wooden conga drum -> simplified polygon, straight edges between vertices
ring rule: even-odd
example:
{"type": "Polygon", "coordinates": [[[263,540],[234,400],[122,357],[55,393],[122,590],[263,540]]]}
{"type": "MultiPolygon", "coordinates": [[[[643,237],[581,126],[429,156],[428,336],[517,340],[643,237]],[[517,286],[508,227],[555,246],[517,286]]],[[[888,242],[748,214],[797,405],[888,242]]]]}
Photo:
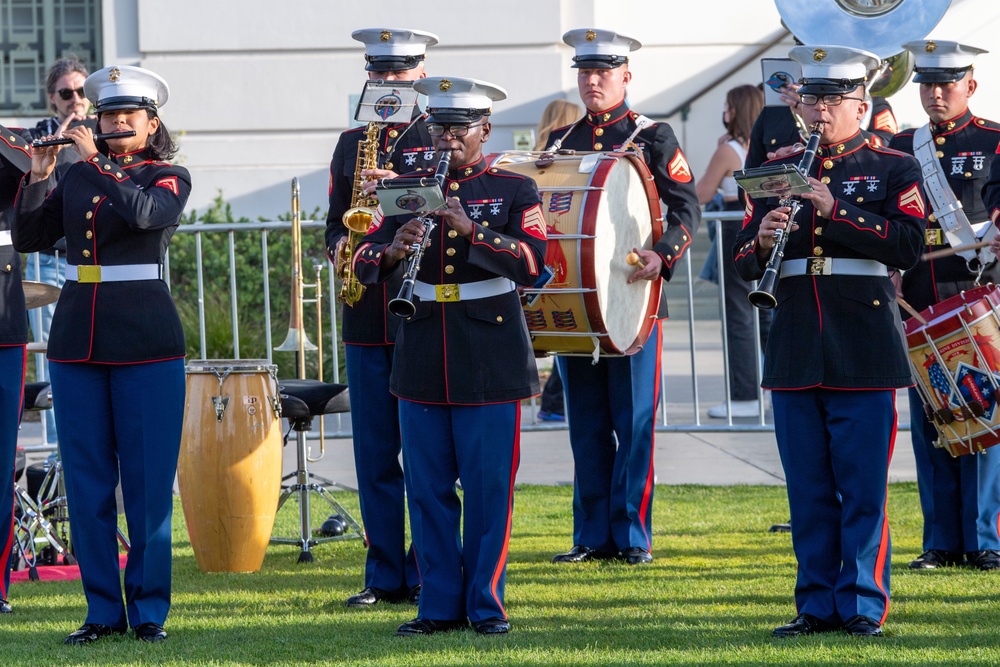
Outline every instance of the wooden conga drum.
{"type": "Polygon", "coordinates": [[[178,479],[187,529],[199,568],[204,572],[252,572],[260,570],[273,527],[281,483],[281,429],[276,376],[277,368],[264,360],[192,360],[186,368],[187,390],[181,447],[178,465],[178,479]]]}

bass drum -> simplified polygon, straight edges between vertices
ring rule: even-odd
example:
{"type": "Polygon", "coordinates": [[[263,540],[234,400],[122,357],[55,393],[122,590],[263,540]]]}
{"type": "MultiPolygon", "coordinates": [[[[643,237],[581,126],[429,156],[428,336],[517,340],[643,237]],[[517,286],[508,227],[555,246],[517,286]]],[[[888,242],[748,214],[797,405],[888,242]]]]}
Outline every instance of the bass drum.
{"type": "Polygon", "coordinates": [[[654,323],[660,299],[660,280],[626,283],[636,268],[625,261],[632,248],[651,249],[662,233],[662,217],[653,179],[642,158],[632,153],[580,153],[561,155],[526,152],[493,154],[486,159],[494,166],[532,178],[539,186],[548,234],[545,263],[540,279],[534,286],[524,289],[526,320],[536,354],[622,356],[634,354],[646,343],[654,323]]]}

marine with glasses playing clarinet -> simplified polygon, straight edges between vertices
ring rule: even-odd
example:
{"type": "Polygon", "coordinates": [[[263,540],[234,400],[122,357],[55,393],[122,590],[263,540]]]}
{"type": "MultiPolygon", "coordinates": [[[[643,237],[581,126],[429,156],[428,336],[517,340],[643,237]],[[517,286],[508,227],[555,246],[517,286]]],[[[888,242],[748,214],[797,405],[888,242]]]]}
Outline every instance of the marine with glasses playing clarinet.
{"type": "MultiPolygon", "coordinates": [[[[924,164],[925,186],[930,206],[924,241],[928,253],[950,244],[944,230],[965,225],[965,244],[984,236],[992,224],[981,195],[1000,143],[1000,124],[973,115],[968,103],[978,86],[972,61],[986,50],[949,41],[922,40],[903,44],[915,59],[913,82],[918,84],[921,102],[930,119],[928,125],[898,133],[889,146],[915,156],[924,164]],[[952,202],[959,202],[960,209],[951,213],[952,202]],[[932,210],[936,200],[942,210],[932,210]],[[933,178],[937,189],[930,189],[933,178]],[[942,197],[930,195],[937,190],[942,197]]],[[[924,522],[922,554],[909,564],[913,570],[965,564],[984,571],[1000,570],[1000,456],[973,455],[953,457],[947,450],[933,446],[938,432],[928,420],[917,390],[909,389],[911,438],[916,461],[918,486],[924,522]]],[[[902,296],[918,311],[973,287],[975,283],[999,282],[1000,272],[991,254],[985,249],[921,262],[902,277],[902,296]]]]}
{"type": "MultiPolygon", "coordinates": [[[[406,545],[403,471],[399,463],[400,443],[397,400],[388,389],[398,320],[387,314],[386,304],[399,290],[398,274],[347,299],[341,309],[347,378],[351,400],[354,454],[361,511],[368,545],[363,590],[347,600],[348,607],[369,608],[381,602],[409,602],[416,604],[419,598],[420,582],[414,550],[406,545]]],[[[354,192],[361,191],[360,198],[369,197],[377,179],[395,176],[395,171],[433,170],[434,148],[426,127],[423,113],[415,107],[409,123],[377,125],[375,136],[368,140],[368,127],[357,128],[341,133],[331,161],[329,204],[326,239],[329,255],[342,273],[345,264],[338,260],[351,249],[344,249],[353,235],[342,220],[345,212],[359,204],[354,192]]],[[[436,35],[416,30],[373,28],[354,31],[351,37],[365,44],[365,60],[369,80],[413,82],[426,76],[424,66],[426,48],[438,42],[436,35]]]]}
{"type": "MultiPolygon", "coordinates": [[[[888,610],[890,545],[885,509],[888,466],[896,430],[895,388],[912,385],[895,293],[886,268],[907,269],[919,259],[925,210],[919,165],[912,157],[866,143],[858,125],[866,110],[864,86],[867,72],[879,62],[873,54],[844,47],[799,46],[789,54],[802,65],[802,115],[808,125],[822,124],[820,146],[808,176],[812,191],[801,195],[801,207],[789,229],[789,208],[775,199],[749,199],[743,228],[732,251],[739,274],[746,280],[760,280],[780,229],[788,238],[774,297],[777,303],[765,355],[763,386],[772,391],[776,439],[787,483],[794,550],[798,566],[795,596],[798,617],[773,631],[774,636],[786,637],[845,629],[854,636],[879,636],[888,610]]],[[[767,164],[796,164],[802,155],[794,154],[767,164]]]]}
{"type": "MultiPolygon", "coordinates": [[[[393,311],[412,315],[400,324],[389,388],[398,397],[404,466],[412,535],[420,567],[422,587],[417,618],[398,627],[398,636],[422,635],[465,628],[471,622],[479,634],[506,634],[510,628],[503,602],[515,478],[519,458],[520,400],[539,393],[538,375],[516,285],[533,285],[542,269],[547,233],[536,184],[530,179],[487,165],[482,146],[490,138],[492,102],[507,97],[500,87],[473,79],[429,78],[416,82],[415,89],[428,95],[428,129],[440,154],[451,154],[444,184],[445,208],[433,212],[435,227],[428,233],[422,221],[406,214],[377,220],[355,254],[355,271],[363,283],[374,287],[394,273],[402,262],[420,257],[409,307],[393,311]],[[457,494],[454,484],[463,481],[465,511],[457,494]]],[[[388,193],[380,196],[382,207],[389,205],[388,193]]]]}

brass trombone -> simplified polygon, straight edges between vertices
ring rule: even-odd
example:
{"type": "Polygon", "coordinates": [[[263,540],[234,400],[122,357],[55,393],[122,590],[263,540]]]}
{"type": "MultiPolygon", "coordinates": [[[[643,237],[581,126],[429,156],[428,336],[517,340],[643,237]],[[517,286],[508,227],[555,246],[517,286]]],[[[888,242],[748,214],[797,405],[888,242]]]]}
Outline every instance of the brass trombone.
{"type": "MultiPolygon", "coordinates": [[[[283,343],[273,349],[277,351],[296,353],[296,374],[298,379],[306,379],[306,352],[318,351],[317,368],[318,379],[322,382],[324,374],[323,362],[322,283],[321,276],[323,268],[321,264],[315,264],[315,283],[304,283],[302,260],[302,241],[300,199],[300,190],[297,177],[293,177],[291,187],[292,274],[290,315],[288,332],[283,343]],[[303,305],[308,304],[316,304],[317,314],[317,334],[318,346],[312,343],[305,332],[303,318],[303,305]],[[305,298],[305,289],[313,289],[313,297],[309,299],[305,298]]],[[[321,461],[325,454],[325,424],[323,415],[319,415],[319,430],[320,436],[319,457],[313,458],[307,453],[307,461],[312,462],[321,461]]]]}

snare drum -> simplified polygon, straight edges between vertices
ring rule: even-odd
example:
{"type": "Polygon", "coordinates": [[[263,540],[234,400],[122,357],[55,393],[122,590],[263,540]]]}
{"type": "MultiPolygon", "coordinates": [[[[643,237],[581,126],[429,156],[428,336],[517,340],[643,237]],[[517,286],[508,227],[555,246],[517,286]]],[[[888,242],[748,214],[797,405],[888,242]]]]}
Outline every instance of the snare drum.
{"type": "Polygon", "coordinates": [[[921,312],[926,325],[914,317],[906,322],[905,330],[912,371],[928,417],[937,429],[939,437],[935,445],[946,449],[954,456],[979,452],[1000,442],[1000,411],[997,404],[1000,387],[1000,288],[992,284],[961,293],[921,312]]]}
{"type": "Polygon", "coordinates": [[[625,261],[632,248],[651,249],[663,232],[658,198],[651,174],[642,159],[633,153],[577,153],[570,155],[547,155],[526,151],[489,155],[490,164],[534,179],[541,194],[548,235],[543,275],[537,284],[524,290],[526,301],[524,310],[535,353],[614,356],[635,354],[645,343],[654,323],[660,299],[660,280],[626,283],[635,268],[625,261]]]}
{"type": "Polygon", "coordinates": [[[271,534],[280,493],[282,461],[280,409],[276,379],[277,367],[264,360],[197,360],[189,362],[186,371],[187,388],[181,447],[178,465],[178,480],[188,533],[200,569],[204,572],[254,572],[260,569],[271,534]]]}

